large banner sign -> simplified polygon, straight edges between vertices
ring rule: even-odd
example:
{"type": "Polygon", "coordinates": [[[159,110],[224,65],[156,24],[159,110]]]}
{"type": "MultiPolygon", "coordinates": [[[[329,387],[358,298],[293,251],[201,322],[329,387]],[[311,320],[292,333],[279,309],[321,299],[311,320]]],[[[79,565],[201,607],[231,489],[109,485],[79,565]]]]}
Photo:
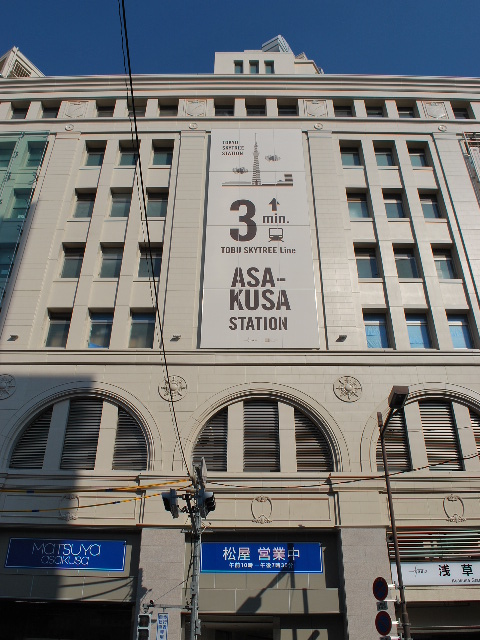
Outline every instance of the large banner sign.
{"type": "Polygon", "coordinates": [[[322,547],[320,543],[203,543],[201,547],[201,571],[205,573],[283,573],[323,573],[322,547]]]}
{"type": "Polygon", "coordinates": [[[204,276],[201,346],[205,348],[315,348],[319,346],[318,327],[304,161],[301,132],[296,130],[213,130],[211,143],[204,276]]]}
{"type": "Polygon", "coordinates": [[[9,544],[5,562],[5,568],[55,569],[72,570],[119,571],[123,571],[125,563],[126,542],[113,540],[40,539],[26,538],[11,538],[9,544]]]}

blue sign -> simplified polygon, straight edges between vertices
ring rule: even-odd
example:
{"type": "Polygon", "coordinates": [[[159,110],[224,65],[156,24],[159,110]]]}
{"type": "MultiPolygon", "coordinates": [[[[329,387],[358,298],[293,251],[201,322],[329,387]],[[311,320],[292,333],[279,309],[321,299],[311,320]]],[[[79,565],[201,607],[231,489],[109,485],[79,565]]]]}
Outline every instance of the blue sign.
{"type": "Polygon", "coordinates": [[[201,572],[206,573],[272,573],[276,574],[284,572],[289,573],[323,573],[322,547],[320,543],[284,543],[280,542],[258,543],[242,542],[244,543],[203,543],[201,551],[201,572]]]}
{"type": "Polygon", "coordinates": [[[168,613],[158,613],[157,622],[157,627],[156,640],[167,640],[168,632],[168,613]]]}
{"type": "Polygon", "coordinates": [[[40,539],[24,538],[11,538],[8,549],[4,567],[9,568],[55,569],[69,570],[118,571],[123,571],[125,563],[126,542],[113,540],[40,539]]]}

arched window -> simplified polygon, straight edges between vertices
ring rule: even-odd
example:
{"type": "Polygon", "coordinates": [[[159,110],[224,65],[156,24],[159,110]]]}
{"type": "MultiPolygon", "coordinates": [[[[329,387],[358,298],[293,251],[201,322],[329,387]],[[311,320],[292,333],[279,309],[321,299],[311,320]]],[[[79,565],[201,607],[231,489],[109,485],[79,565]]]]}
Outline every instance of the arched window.
{"type": "Polygon", "coordinates": [[[216,471],[277,472],[283,471],[296,472],[329,472],[334,470],[333,458],[330,446],[321,429],[304,413],[290,405],[270,398],[248,398],[218,412],[206,423],[197,439],[193,453],[193,461],[196,466],[204,456],[209,471],[216,471]],[[231,408],[235,408],[235,430],[229,423],[229,416],[231,408]],[[243,460],[239,457],[243,454],[243,460]]]}
{"type": "MultiPolygon", "coordinates": [[[[410,471],[412,467],[411,463],[409,446],[406,427],[404,410],[402,409],[393,415],[388,425],[385,435],[385,445],[388,463],[389,472],[410,471]]],[[[377,442],[377,448],[376,452],[377,466],[378,471],[384,471],[380,438],[377,442]]]]}
{"type": "Polygon", "coordinates": [[[112,470],[144,470],[148,468],[148,445],[142,428],[133,416],[123,408],[109,401],[92,397],[75,397],[68,400],[60,400],[45,409],[29,423],[17,440],[10,458],[9,469],[43,469],[48,451],[49,469],[74,470],[94,470],[99,458],[98,448],[102,429],[117,428],[113,450],[108,450],[112,470]],[[58,442],[62,443],[61,449],[58,442]]]}

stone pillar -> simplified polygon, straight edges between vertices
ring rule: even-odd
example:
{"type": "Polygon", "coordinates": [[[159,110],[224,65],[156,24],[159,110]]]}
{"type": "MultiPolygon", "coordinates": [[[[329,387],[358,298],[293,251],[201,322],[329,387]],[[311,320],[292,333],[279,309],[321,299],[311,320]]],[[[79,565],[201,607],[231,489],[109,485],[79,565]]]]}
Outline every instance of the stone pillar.
{"type": "Polygon", "coordinates": [[[152,622],[151,637],[155,639],[157,613],[167,612],[169,616],[168,636],[169,640],[181,640],[181,610],[183,602],[183,592],[184,586],[182,582],[185,578],[185,543],[184,536],[179,529],[167,528],[144,528],[142,534],[139,565],[136,610],[133,639],[136,640],[137,615],[144,612],[144,605],[148,605],[151,600],[155,604],[146,610],[152,614],[152,622]]]}
{"type": "MultiPolygon", "coordinates": [[[[375,627],[375,619],[377,612],[376,601],[372,593],[372,585],[376,577],[383,576],[390,583],[391,575],[386,542],[386,534],[384,528],[361,527],[341,528],[341,562],[343,562],[344,590],[347,626],[346,637],[351,640],[370,640],[378,636],[375,627]]],[[[388,603],[388,612],[394,621],[395,615],[392,603],[388,603]]]]}

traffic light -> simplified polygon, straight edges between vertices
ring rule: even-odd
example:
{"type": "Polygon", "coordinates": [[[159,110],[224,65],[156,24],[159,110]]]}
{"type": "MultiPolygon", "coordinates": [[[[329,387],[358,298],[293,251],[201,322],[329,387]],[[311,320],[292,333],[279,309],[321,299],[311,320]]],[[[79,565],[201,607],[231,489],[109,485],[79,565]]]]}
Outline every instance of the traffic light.
{"type": "Polygon", "coordinates": [[[171,488],[168,492],[162,492],[162,497],[166,511],[169,511],[172,515],[173,518],[178,518],[179,516],[178,496],[175,489],[171,488]]]}
{"type": "Polygon", "coordinates": [[[137,631],[137,640],[149,640],[150,636],[151,620],[151,614],[149,613],[138,614],[137,631]]]}
{"type": "Polygon", "coordinates": [[[205,491],[205,489],[201,488],[198,493],[198,497],[197,504],[200,514],[202,518],[206,518],[209,512],[214,511],[216,506],[215,501],[214,493],[212,492],[205,491]]]}

